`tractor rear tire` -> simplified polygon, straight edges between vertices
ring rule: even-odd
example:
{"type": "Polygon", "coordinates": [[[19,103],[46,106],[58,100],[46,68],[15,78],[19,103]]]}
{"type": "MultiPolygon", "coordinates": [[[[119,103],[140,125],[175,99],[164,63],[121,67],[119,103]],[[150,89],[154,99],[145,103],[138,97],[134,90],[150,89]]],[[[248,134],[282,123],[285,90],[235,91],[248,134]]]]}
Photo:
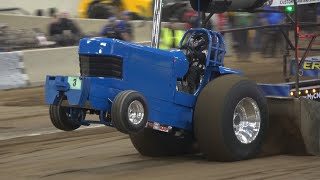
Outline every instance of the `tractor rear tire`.
{"type": "Polygon", "coordinates": [[[268,125],[268,108],[266,99],[260,88],[253,82],[243,77],[236,75],[226,75],[217,78],[206,85],[202,91],[201,91],[196,103],[194,115],[194,133],[199,146],[200,152],[209,160],[228,162],[249,159],[254,157],[260,152],[262,144],[266,136],[268,125]],[[247,104],[241,103],[246,102],[247,104]]]}
{"type": "Polygon", "coordinates": [[[80,123],[77,122],[69,118],[68,115],[67,110],[68,112],[68,107],[66,107],[58,105],[50,105],[49,110],[50,118],[53,125],[58,129],[65,131],[72,131],[77,129],[81,126],[80,123]]]}
{"type": "Polygon", "coordinates": [[[133,134],[130,134],[130,138],[132,143],[136,149],[141,155],[146,156],[153,157],[174,156],[183,154],[192,153],[193,151],[192,142],[193,142],[191,137],[177,137],[171,134],[166,133],[155,130],[149,128],[145,128],[141,132],[133,134]]]}

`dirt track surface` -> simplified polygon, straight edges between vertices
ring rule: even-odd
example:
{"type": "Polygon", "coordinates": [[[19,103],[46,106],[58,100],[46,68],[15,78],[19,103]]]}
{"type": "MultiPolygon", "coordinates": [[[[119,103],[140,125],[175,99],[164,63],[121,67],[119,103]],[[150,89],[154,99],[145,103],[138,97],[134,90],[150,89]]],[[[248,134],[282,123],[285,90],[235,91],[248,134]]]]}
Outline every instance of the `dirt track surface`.
{"type": "Polygon", "coordinates": [[[31,138],[23,138],[1,142],[0,161],[0,173],[2,179],[39,179],[125,179],[188,179],[192,180],[197,179],[319,179],[320,161],[319,157],[311,157],[277,156],[232,163],[227,163],[209,162],[197,155],[166,158],[153,158],[143,157],[138,154],[132,146],[127,136],[121,134],[117,132],[111,132],[107,129],[98,129],[94,133],[83,130],[78,133],[60,133],[44,136],[38,136],[31,138]]]}
{"type": "MultiPolygon", "coordinates": [[[[320,179],[320,158],[311,156],[295,156],[281,155],[231,163],[208,162],[200,155],[193,155],[165,158],[151,158],[142,156],[135,150],[127,136],[118,132],[111,128],[103,127],[79,130],[72,132],[64,132],[56,130],[50,123],[47,108],[44,104],[44,87],[6,91],[0,91],[0,179],[113,179],[187,179],[245,179],[320,179]]],[[[227,66],[243,70],[251,79],[266,83],[276,83],[282,81],[280,60],[271,60],[267,59],[248,62],[238,62],[231,60],[227,66]]]]}

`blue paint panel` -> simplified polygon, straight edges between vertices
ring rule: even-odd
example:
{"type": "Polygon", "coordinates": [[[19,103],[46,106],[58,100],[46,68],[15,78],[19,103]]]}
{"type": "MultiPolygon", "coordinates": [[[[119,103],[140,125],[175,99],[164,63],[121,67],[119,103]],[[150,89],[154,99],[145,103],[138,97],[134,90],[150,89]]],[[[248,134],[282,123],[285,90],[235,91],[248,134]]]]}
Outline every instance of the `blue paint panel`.
{"type": "MultiPolygon", "coordinates": [[[[115,39],[105,38],[85,38],[80,41],[79,50],[79,54],[86,55],[103,55],[107,56],[109,55],[113,56],[116,55],[124,58],[125,59],[129,59],[131,61],[149,60],[147,62],[158,66],[162,66],[170,68],[172,65],[175,58],[174,54],[173,54],[168,51],[153,48],[123,41],[115,39]]],[[[148,64],[145,65],[148,66],[148,64]]]]}
{"type": "Polygon", "coordinates": [[[151,96],[155,97],[172,102],[175,90],[176,82],[174,77],[174,73],[173,68],[168,68],[157,66],[152,66],[146,67],[142,65],[146,62],[136,63],[131,61],[127,63],[125,67],[128,67],[127,72],[134,70],[136,73],[128,73],[128,75],[125,74],[124,80],[129,84],[130,88],[141,92],[146,96],[151,96]]]}
{"type": "Polygon", "coordinates": [[[121,81],[116,79],[98,78],[87,78],[90,82],[90,88],[89,99],[88,99],[92,108],[109,112],[111,111],[111,105],[110,100],[113,101],[114,97],[122,90],[116,89],[120,86],[121,82],[121,81]]]}
{"type": "Polygon", "coordinates": [[[221,66],[219,66],[219,70],[220,74],[224,75],[227,74],[243,74],[243,73],[239,71],[233,70],[232,69],[221,66]]]}
{"type": "Polygon", "coordinates": [[[175,100],[174,102],[179,105],[187,106],[188,107],[193,108],[196,102],[196,99],[197,97],[191,94],[187,94],[183,92],[176,92],[175,95],[175,100]]]}
{"type": "Polygon", "coordinates": [[[290,96],[290,85],[280,84],[259,84],[259,86],[263,91],[266,97],[267,96],[286,96],[284,97],[290,96]]]}
{"type": "Polygon", "coordinates": [[[45,86],[46,92],[46,103],[49,104],[55,104],[56,102],[56,97],[58,96],[59,92],[56,86],[56,79],[58,79],[62,77],[48,76],[46,78],[46,88],[45,86]]]}
{"type": "Polygon", "coordinates": [[[177,78],[183,78],[183,77],[187,72],[189,68],[189,63],[185,55],[182,51],[178,50],[171,50],[173,51],[169,51],[174,55],[175,59],[174,60],[174,67],[175,73],[177,78]]]}
{"type": "Polygon", "coordinates": [[[112,54],[113,49],[113,45],[116,40],[114,39],[110,39],[106,40],[105,38],[83,38],[85,39],[81,39],[79,45],[79,54],[84,54],[97,55],[101,55],[112,54]]]}
{"type": "Polygon", "coordinates": [[[190,108],[179,106],[176,104],[165,101],[160,100],[155,98],[147,97],[148,104],[150,108],[150,115],[149,120],[152,121],[157,122],[163,125],[167,125],[184,129],[189,130],[193,129],[192,128],[192,122],[193,110],[190,108]]]}
{"type": "Polygon", "coordinates": [[[86,83],[83,80],[82,86],[82,90],[76,90],[70,89],[68,82],[68,77],[66,76],[47,76],[46,91],[46,103],[49,104],[55,104],[57,103],[57,99],[59,92],[64,92],[64,94],[67,98],[70,105],[76,105],[82,107],[84,106],[87,99],[89,93],[87,89],[89,87],[88,85],[85,89],[84,86],[86,83]]]}
{"type": "Polygon", "coordinates": [[[148,47],[135,44],[129,43],[123,41],[117,40],[118,41],[114,41],[114,49],[113,54],[117,54],[130,61],[131,62],[140,62],[144,61],[145,62],[144,66],[147,67],[151,64],[154,65],[169,68],[171,68],[173,64],[174,58],[173,54],[172,54],[168,51],[161,50],[148,47]]]}

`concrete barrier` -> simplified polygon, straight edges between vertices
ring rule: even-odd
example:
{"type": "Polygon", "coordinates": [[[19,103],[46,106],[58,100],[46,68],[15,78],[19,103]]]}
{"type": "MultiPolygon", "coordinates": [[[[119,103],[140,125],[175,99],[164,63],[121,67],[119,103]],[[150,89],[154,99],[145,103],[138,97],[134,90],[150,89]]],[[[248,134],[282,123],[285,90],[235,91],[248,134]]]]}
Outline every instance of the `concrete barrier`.
{"type": "Polygon", "coordinates": [[[24,66],[22,60],[21,53],[17,52],[11,52],[9,53],[0,53],[0,89],[8,89],[15,88],[24,87],[28,85],[28,78],[24,71],[24,66]]]}
{"type": "Polygon", "coordinates": [[[35,50],[30,50],[22,51],[24,64],[26,73],[28,75],[31,86],[42,85],[45,81],[46,75],[79,75],[80,70],[79,66],[78,55],[78,47],[66,47],[64,48],[45,49],[35,50]]]}

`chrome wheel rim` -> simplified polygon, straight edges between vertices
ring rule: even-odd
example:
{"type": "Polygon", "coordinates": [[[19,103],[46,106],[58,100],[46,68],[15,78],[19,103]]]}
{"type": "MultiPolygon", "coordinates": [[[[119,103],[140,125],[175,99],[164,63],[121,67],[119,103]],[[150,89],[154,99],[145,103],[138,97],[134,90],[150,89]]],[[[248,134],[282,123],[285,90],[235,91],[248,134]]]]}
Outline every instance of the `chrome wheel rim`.
{"type": "Polygon", "coordinates": [[[144,108],[141,102],[137,100],[133,100],[135,101],[131,102],[128,108],[128,114],[129,120],[132,124],[136,125],[140,124],[143,120],[144,116],[144,108]]]}
{"type": "Polygon", "coordinates": [[[234,132],[237,138],[240,142],[244,144],[248,144],[254,141],[259,133],[260,129],[261,120],[260,111],[256,101],[251,98],[247,97],[241,100],[237,105],[234,111],[233,120],[233,126],[234,132]]]}

